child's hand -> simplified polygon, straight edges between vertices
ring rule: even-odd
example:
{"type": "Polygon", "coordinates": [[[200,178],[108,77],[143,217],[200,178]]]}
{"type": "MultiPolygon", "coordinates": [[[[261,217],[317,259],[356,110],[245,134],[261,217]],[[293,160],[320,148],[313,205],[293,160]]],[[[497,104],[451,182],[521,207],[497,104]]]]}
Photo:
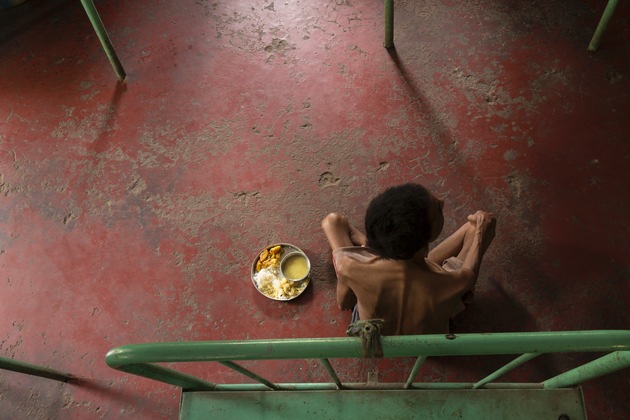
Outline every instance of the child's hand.
{"type": "Polygon", "coordinates": [[[495,231],[497,219],[491,213],[479,210],[474,214],[468,216],[468,221],[475,227],[477,232],[481,237],[481,242],[483,253],[485,251],[495,237],[495,231]]]}
{"type": "Polygon", "coordinates": [[[350,225],[350,236],[352,243],[356,246],[366,246],[367,244],[367,240],[366,235],[354,227],[355,226],[350,225]]]}

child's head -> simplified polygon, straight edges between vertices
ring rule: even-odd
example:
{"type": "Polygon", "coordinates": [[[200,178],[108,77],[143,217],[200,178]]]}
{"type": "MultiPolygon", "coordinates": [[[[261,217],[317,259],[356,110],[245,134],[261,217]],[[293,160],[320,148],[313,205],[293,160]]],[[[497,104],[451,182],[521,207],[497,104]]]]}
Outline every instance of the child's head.
{"type": "Polygon", "coordinates": [[[369,203],[365,218],[365,227],[367,238],[367,245],[383,258],[394,259],[409,259],[430,242],[436,239],[443,227],[442,203],[432,193],[419,184],[405,184],[388,188],[369,203]]]}

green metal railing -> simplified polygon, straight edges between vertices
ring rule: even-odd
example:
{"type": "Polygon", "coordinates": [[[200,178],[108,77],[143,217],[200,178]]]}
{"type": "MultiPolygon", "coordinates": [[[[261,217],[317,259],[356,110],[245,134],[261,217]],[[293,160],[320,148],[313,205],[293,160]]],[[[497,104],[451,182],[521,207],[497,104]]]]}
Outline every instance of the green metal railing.
{"type": "Polygon", "coordinates": [[[361,339],[356,337],[224,341],[152,343],[127,345],[113,349],[106,355],[106,363],[112,368],[180,387],[185,391],[312,390],[357,389],[465,389],[488,388],[522,389],[527,388],[561,388],[574,386],[589,380],[630,366],[630,330],[604,330],[594,331],[469,334],[455,335],[429,335],[380,337],[384,358],[417,357],[406,383],[342,383],[329,360],[339,358],[362,358],[363,351],[361,339]],[[426,357],[459,356],[469,356],[474,355],[519,355],[516,359],[475,383],[418,383],[414,381],[426,357]],[[527,361],[546,353],[571,353],[576,352],[604,352],[608,354],[539,383],[507,383],[494,381],[527,361]],[[287,360],[292,359],[319,359],[331,379],[331,383],[274,383],[239,365],[234,361],[259,360],[287,360]],[[217,384],[156,364],[179,362],[211,362],[219,363],[255,380],[255,384],[217,384]]]}
{"type": "Polygon", "coordinates": [[[8,370],[12,371],[36,376],[55,380],[64,382],[68,382],[76,379],[73,375],[48,368],[28,363],[2,357],[0,357],[0,369],[8,370]]]}

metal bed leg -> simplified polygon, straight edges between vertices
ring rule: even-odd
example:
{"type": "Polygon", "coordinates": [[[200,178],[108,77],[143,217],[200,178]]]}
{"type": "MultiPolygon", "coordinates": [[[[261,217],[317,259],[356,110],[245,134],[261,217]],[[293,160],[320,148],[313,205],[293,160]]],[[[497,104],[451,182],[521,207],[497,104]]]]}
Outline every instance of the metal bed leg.
{"type": "Polygon", "coordinates": [[[601,39],[603,36],[613,15],[618,3],[618,0],[609,0],[594,34],[590,43],[588,47],[588,51],[596,51],[600,45],[601,39]]]}
{"type": "Polygon", "coordinates": [[[394,29],[394,0],[385,0],[385,37],[384,44],[385,48],[392,48],[394,45],[393,39],[394,37],[393,33],[394,29]]]}
{"type": "Polygon", "coordinates": [[[72,381],[77,379],[73,375],[44,367],[28,363],[2,357],[0,357],[0,369],[5,369],[11,371],[32,375],[64,382],[72,381]]]}
{"type": "Polygon", "coordinates": [[[112,65],[117,76],[120,81],[124,81],[126,77],[126,74],[118,57],[114,49],[108,34],[95,7],[92,0],[80,0],[93,26],[109,60],[112,65]]]}

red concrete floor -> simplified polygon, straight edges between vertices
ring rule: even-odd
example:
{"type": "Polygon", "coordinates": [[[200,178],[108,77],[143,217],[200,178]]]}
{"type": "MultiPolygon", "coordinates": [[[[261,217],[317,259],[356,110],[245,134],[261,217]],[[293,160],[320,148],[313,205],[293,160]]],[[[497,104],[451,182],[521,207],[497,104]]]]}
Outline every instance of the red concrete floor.
{"type": "MultiPolygon", "coordinates": [[[[467,214],[481,208],[498,214],[498,234],[483,266],[475,303],[456,320],[456,332],[535,331],[628,328],[630,237],[628,170],[630,162],[630,8],[622,3],[597,54],[585,51],[605,1],[557,0],[546,2],[492,1],[396,1],[396,52],[391,55],[383,48],[383,7],[381,1],[318,0],[308,1],[100,1],[96,3],[129,76],[126,85],[118,83],[79,2],[31,0],[0,15],[0,355],[68,371],[84,379],[83,384],[64,384],[10,372],[0,372],[0,418],[74,418],[176,418],[179,394],[175,388],[114,371],[103,363],[107,350],[123,344],[156,341],[343,336],[350,315],[336,309],[334,273],[319,222],[330,210],[345,212],[359,225],[368,200],[386,186],[414,180],[428,186],[446,199],[446,235],[464,222],[467,214]],[[313,263],[312,284],[304,295],[288,304],[267,300],[252,287],[248,271],[258,249],[281,240],[304,248],[313,263]]],[[[590,419],[621,418],[630,411],[628,371],[587,383],[584,388],[590,419]]],[[[420,373],[424,380],[486,375],[500,361],[433,361],[420,373]]],[[[582,359],[553,356],[513,372],[514,378],[537,381],[582,359]]],[[[322,377],[308,365],[260,367],[283,381],[322,377]]],[[[364,361],[345,367],[345,375],[377,370],[382,377],[399,379],[399,366],[364,361]]],[[[210,380],[235,379],[216,366],[184,366],[210,380]]]]}

